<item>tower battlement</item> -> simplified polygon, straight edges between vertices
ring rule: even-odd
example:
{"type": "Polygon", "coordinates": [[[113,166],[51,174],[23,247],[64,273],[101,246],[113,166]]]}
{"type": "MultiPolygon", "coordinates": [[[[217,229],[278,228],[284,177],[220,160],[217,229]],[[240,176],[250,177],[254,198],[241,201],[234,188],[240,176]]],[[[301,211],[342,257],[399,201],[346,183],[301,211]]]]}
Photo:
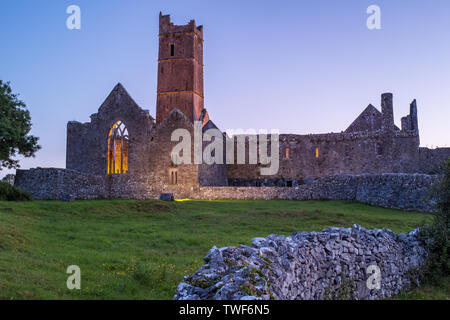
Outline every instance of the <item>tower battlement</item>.
{"type": "Polygon", "coordinates": [[[159,36],[165,36],[178,33],[187,33],[192,32],[203,40],[203,25],[197,26],[194,19],[190,20],[188,24],[182,25],[175,25],[172,21],[171,23],[170,15],[163,15],[160,11],[159,24],[159,36]]]}

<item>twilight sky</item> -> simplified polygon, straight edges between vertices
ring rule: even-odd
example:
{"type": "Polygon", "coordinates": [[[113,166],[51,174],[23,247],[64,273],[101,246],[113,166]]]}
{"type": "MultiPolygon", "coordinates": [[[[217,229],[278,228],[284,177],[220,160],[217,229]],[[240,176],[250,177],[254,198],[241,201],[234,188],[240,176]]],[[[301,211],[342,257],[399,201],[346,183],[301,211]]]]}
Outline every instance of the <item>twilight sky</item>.
{"type": "MultiPolygon", "coordinates": [[[[66,123],[71,120],[86,122],[98,108],[117,82],[121,82],[139,105],[155,116],[156,95],[159,11],[170,15],[174,24],[185,24],[191,19],[204,26],[205,82],[205,105],[213,121],[223,130],[231,128],[279,129],[281,133],[316,133],[339,132],[345,129],[370,102],[380,110],[380,95],[384,92],[394,93],[394,113],[396,124],[400,127],[400,118],[408,113],[410,102],[415,98],[418,103],[419,126],[422,146],[450,146],[450,0],[421,1],[411,0],[350,0],[342,1],[328,0],[291,1],[215,0],[1,0],[0,5],[0,79],[10,82],[13,89],[28,106],[32,116],[33,134],[39,136],[42,147],[35,158],[22,160],[22,168],[39,167],[65,167],[66,123]],[[81,7],[81,30],[67,30],[66,25],[66,8],[73,3],[81,7]],[[381,30],[370,30],[366,27],[367,7],[373,3],[381,8],[381,30]]],[[[9,172],[2,169],[0,177],[9,172]]]]}

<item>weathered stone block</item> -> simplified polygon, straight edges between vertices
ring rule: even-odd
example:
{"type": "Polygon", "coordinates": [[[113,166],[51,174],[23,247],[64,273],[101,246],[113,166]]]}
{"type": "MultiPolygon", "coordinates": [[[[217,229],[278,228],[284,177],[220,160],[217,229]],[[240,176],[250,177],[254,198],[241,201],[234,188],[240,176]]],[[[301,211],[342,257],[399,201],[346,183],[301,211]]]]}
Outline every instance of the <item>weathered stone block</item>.
{"type": "Polygon", "coordinates": [[[174,201],[174,197],[173,194],[169,193],[163,193],[161,194],[159,199],[163,201],[174,201]]]}

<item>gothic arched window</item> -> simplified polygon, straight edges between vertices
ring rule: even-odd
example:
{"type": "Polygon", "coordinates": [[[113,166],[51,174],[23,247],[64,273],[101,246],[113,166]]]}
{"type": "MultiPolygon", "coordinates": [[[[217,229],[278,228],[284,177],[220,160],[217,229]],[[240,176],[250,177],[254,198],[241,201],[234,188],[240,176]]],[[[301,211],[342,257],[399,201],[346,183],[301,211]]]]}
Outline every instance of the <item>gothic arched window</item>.
{"type": "Polygon", "coordinates": [[[107,174],[119,174],[128,172],[128,157],[129,141],[128,132],[126,127],[122,121],[117,121],[112,127],[109,132],[108,139],[108,161],[107,174]]]}

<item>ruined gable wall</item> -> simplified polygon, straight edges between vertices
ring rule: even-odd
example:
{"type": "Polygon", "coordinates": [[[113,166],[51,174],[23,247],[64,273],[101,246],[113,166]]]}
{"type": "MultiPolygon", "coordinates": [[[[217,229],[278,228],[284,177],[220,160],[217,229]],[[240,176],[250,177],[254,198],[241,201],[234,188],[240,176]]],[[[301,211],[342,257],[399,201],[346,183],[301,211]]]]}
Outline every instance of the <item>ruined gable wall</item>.
{"type": "Polygon", "coordinates": [[[153,120],[147,112],[138,107],[125,91],[121,85],[117,85],[99,109],[99,112],[91,116],[91,122],[83,124],[76,122],[69,122],[67,132],[67,151],[66,168],[92,174],[103,175],[107,173],[107,141],[109,132],[114,123],[120,120],[126,125],[129,135],[129,168],[130,172],[139,171],[148,161],[149,147],[148,143],[151,139],[155,125],[153,120]]]}
{"type": "Polygon", "coordinates": [[[374,106],[370,105],[352,122],[352,123],[344,132],[356,132],[369,131],[373,131],[381,129],[382,121],[382,115],[374,106]]]}

